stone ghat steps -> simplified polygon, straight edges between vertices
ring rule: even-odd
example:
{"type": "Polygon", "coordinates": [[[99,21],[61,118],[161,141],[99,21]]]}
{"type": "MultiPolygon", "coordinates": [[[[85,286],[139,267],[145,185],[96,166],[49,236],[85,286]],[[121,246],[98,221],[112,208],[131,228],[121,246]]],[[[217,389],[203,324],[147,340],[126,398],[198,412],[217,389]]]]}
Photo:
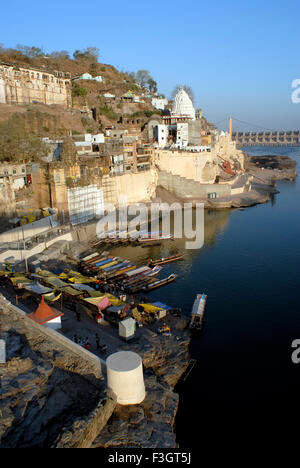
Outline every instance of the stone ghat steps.
{"type": "Polygon", "coordinates": [[[231,186],[228,184],[204,184],[194,180],[188,179],[179,175],[175,175],[167,171],[163,170],[158,172],[158,184],[173,194],[177,197],[181,199],[192,198],[197,198],[207,200],[208,194],[214,192],[218,193],[219,197],[227,197],[231,195],[231,186]]]}

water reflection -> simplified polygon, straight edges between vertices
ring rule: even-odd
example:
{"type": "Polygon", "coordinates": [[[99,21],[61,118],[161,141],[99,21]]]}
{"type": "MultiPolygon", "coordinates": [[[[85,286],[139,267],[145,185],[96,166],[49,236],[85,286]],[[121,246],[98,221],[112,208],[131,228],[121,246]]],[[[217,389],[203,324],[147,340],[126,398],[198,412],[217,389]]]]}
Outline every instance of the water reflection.
{"type": "MultiPolygon", "coordinates": [[[[179,263],[192,262],[193,258],[198,257],[202,252],[203,248],[209,247],[213,245],[222,233],[226,230],[228,223],[231,210],[204,210],[204,247],[199,249],[186,249],[186,242],[190,240],[184,234],[184,224],[182,220],[182,227],[183,237],[179,239],[169,240],[162,240],[160,246],[149,246],[145,247],[128,245],[128,246],[117,247],[113,249],[114,255],[129,259],[136,262],[138,265],[143,264],[151,258],[154,259],[156,258],[169,256],[179,251],[184,252],[184,261],[179,263]]],[[[170,221],[170,231],[173,236],[174,233],[174,216],[171,212],[170,221]]],[[[195,228],[195,213],[193,213],[193,228],[195,228]]],[[[162,220],[160,223],[160,230],[162,227],[162,220]]]]}

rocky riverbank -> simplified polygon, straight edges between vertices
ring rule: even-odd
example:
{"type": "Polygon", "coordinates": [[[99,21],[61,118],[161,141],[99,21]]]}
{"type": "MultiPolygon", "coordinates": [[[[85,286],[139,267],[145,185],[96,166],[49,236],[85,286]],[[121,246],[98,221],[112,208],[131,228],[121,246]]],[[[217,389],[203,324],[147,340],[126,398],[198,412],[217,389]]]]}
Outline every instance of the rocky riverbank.
{"type": "Polygon", "coordinates": [[[176,319],[170,318],[165,321],[172,326],[173,333],[171,337],[159,335],[153,333],[143,337],[138,343],[123,345],[121,349],[129,349],[138,353],[143,358],[144,375],[146,390],[146,398],[141,404],[132,406],[117,406],[112,416],[92,445],[96,448],[110,447],[171,448],[177,447],[174,425],[179,402],[179,395],[174,392],[174,388],[187,368],[189,361],[189,354],[188,350],[190,339],[190,335],[186,328],[188,322],[186,318],[176,319]]]}
{"type": "Polygon", "coordinates": [[[140,405],[126,406],[117,405],[114,395],[106,389],[105,367],[102,365],[103,377],[97,377],[92,364],[51,339],[51,335],[44,334],[44,329],[13,309],[0,296],[0,338],[5,340],[7,348],[7,363],[0,365],[0,371],[2,398],[0,405],[0,447],[61,447],[65,448],[80,447],[176,447],[176,436],[174,430],[174,423],[177,411],[179,397],[174,391],[174,387],[186,369],[189,361],[188,349],[190,337],[186,328],[187,319],[170,316],[165,320],[171,324],[174,331],[171,337],[157,335],[154,329],[142,334],[139,340],[132,344],[120,342],[120,349],[130,349],[140,354],[143,360],[146,392],[146,398],[140,405]]]}
{"type": "Polygon", "coordinates": [[[215,209],[236,208],[243,208],[253,206],[257,204],[265,203],[270,200],[271,194],[279,193],[276,187],[276,181],[283,180],[288,180],[293,181],[297,177],[296,162],[288,156],[271,155],[255,156],[245,154],[245,172],[251,181],[249,186],[245,186],[243,193],[235,194],[230,197],[208,201],[204,206],[215,209]]]}
{"type": "Polygon", "coordinates": [[[214,210],[236,208],[244,208],[267,202],[274,193],[278,193],[276,186],[276,181],[281,180],[288,180],[293,181],[297,177],[296,162],[288,156],[269,155],[259,156],[252,156],[245,153],[245,173],[239,176],[232,186],[232,192],[230,196],[211,199],[202,199],[196,197],[181,199],[162,187],[157,187],[156,192],[156,201],[169,203],[170,204],[176,202],[183,203],[187,202],[194,203],[203,203],[205,208],[214,210]]]}

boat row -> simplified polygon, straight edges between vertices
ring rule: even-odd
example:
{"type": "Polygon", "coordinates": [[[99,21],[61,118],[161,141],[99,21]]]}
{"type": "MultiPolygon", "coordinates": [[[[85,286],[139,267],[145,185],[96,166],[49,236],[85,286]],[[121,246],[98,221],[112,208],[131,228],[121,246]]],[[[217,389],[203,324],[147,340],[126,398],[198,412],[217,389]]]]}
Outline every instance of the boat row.
{"type": "Polygon", "coordinates": [[[127,231],[115,231],[106,234],[104,237],[104,235],[90,243],[91,247],[98,248],[106,245],[110,245],[114,246],[119,245],[126,245],[128,244],[145,246],[150,245],[160,245],[161,240],[173,240],[172,234],[167,234],[165,235],[159,232],[157,233],[143,232],[145,231],[131,233],[127,233],[127,231]]]}
{"type": "Polygon", "coordinates": [[[117,256],[109,255],[109,252],[105,251],[95,255],[94,253],[82,258],[80,261],[80,269],[86,274],[95,276],[106,283],[112,283],[121,290],[130,293],[134,293],[140,291],[149,291],[169,283],[175,280],[178,275],[172,274],[165,278],[161,279],[155,278],[162,269],[162,266],[158,265],[146,265],[138,266],[129,260],[125,260],[117,256]]]}

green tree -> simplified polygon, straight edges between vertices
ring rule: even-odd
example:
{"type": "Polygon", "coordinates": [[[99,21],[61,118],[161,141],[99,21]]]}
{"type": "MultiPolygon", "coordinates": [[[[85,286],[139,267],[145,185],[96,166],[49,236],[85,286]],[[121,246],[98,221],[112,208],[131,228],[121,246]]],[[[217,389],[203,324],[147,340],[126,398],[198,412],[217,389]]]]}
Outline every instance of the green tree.
{"type": "Polygon", "coordinates": [[[136,74],[136,80],[140,86],[145,87],[151,77],[150,72],[147,70],[138,70],[136,74]]]}
{"type": "Polygon", "coordinates": [[[149,78],[147,83],[149,91],[152,93],[156,93],[157,91],[157,82],[151,78],[149,78]]]}
{"type": "Polygon", "coordinates": [[[99,65],[95,62],[92,62],[89,68],[89,71],[92,77],[95,77],[99,75],[98,66],[99,65]]]}
{"type": "Polygon", "coordinates": [[[88,93],[88,90],[84,87],[80,86],[78,83],[74,82],[73,81],[72,88],[72,97],[77,97],[81,96],[82,97],[86,97],[88,93]]]}

